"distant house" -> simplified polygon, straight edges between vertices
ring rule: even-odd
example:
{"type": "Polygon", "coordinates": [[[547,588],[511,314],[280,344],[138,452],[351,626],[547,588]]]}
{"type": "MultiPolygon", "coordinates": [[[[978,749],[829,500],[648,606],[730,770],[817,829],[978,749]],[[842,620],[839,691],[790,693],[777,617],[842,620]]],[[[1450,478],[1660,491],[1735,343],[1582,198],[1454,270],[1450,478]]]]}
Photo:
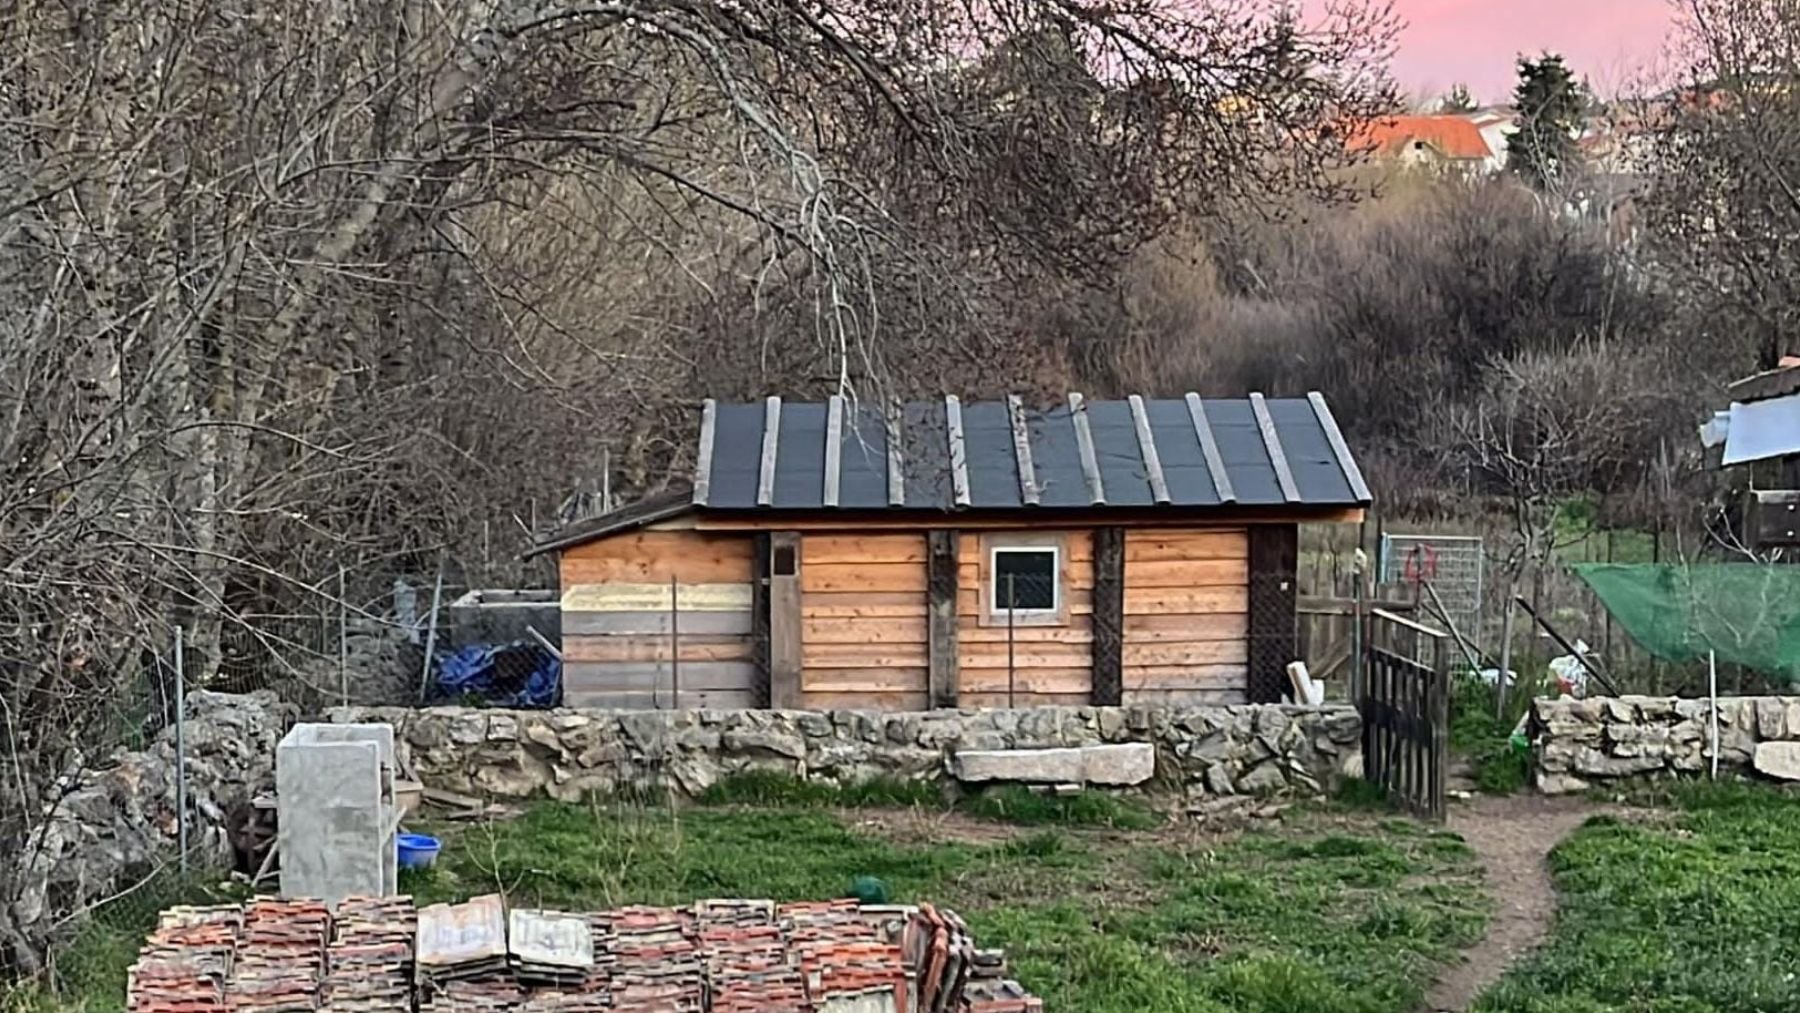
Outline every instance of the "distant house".
{"type": "Polygon", "coordinates": [[[1720,448],[1718,463],[1726,468],[1745,468],[1748,493],[1743,522],[1746,543],[1755,548],[1800,548],[1800,357],[1782,356],[1774,368],[1728,384],[1729,405],[1700,428],[1703,445],[1720,448]]]}
{"type": "Polygon", "coordinates": [[[1518,130],[1518,116],[1508,109],[1488,109],[1471,114],[1468,118],[1478,131],[1490,150],[1488,169],[1492,172],[1498,172],[1504,169],[1509,138],[1518,130]]]}
{"type": "Polygon", "coordinates": [[[565,700],[572,706],[647,708],[662,706],[914,709],[1057,704],[1243,703],[1280,700],[1296,650],[1298,524],[1359,521],[1371,495],[1323,398],[1202,398],[1192,393],[1172,399],[1084,400],[1035,409],[1019,399],[961,404],[954,396],[882,410],[836,397],[825,403],[704,403],[693,490],[572,525],[541,542],[534,551],[557,554],[561,579],[565,700]]]}
{"type": "Polygon", "coordinates": [[[1459,115],[1399,115],[1372,121],[1353,132],[1349,145],[1351,150],[1378,159],[1414,168],[1461,173],[1472,175],[1490,171],[1494,150],[1473,121],[1459,115]]]}

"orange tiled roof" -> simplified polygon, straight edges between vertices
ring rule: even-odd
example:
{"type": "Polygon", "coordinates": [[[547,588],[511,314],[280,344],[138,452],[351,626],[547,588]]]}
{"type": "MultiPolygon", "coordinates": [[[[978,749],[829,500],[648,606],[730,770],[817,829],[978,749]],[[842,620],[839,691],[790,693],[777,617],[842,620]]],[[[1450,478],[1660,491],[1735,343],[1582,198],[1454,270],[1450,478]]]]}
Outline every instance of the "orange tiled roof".
{"type": "Polygon", "coordinates": [[[1480,160],[1490,158],[1492,153],[1476,124],[1460,116],[1448,115],[1403,115],[1383,118],[1366,124],[1351,135],[1350,148],[1363,152],[1386,155],[1397,153],[1415,141],[1429,144],[1447,158],[1455,160],[1480,160]]]}

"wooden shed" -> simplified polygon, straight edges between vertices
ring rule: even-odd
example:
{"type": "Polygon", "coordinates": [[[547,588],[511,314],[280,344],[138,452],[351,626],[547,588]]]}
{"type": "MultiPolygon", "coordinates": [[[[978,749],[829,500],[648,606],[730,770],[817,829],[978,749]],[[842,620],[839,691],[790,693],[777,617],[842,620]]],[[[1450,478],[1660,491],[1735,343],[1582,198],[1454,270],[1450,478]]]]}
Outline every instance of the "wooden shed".
{"type": "Polygon", "coordinates": [[[1287,689],[1285,666],[1294,659],[1298,524],[1359,521],[1371,496],[1323,397],[1211,399],[1190,394],[1172,399],[1084,400],[1079,394],[1046,411],[1010,400],[964,404],[952,397],[882,410],[836,398],[824,403],[704,403],[693,489],[572,525],[536,547],[559,553],[566,704],[618,708],[880,708],[1273,701],[1287,689]]]}

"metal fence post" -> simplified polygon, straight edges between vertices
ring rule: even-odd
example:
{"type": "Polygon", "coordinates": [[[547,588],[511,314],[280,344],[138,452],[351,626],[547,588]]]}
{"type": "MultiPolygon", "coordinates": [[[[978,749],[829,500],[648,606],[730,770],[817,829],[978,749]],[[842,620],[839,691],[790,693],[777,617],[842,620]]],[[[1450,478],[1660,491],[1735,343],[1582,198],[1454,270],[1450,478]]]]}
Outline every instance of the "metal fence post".
{"type": "Polygon", "coordinates": [[[178,859],[180,872],[185,876],[188,866],[188,817],[186,795],[185,742],[185,689],[183,628],[178,624],[174,631],[173,662],[174,666],[176,738],[175,747],[177,828],[178,832],[178,859]]]}
{"type": "Polygon", "coordinates": [[[671,595],[670,616],[672,696],[671,709],[679,710],[680,658],[679,619],[679,584],[673,575],[670,581],[671,595]]]}
{"type": "Polygon", "coordinates": [[[339,653],[340,701],[342,706],[349,707],[347,624],[346,576],[345,567],[340,564],[338,587],[339,611],[339,634],[338,643],[339,653]]]}
{"type": "Polygon", "coordinates": [[[1007,574],[1007,657],[1008,683],[1007,696],[1009,709],[1015,708],[1015,625],[1016,603],[1016,574],[1007,574]]]}
{"type": "Polygon", "coordinates": [[[422,664],[420,691],[421,702],[429,695],[430,680],[436,643],[440,603],[443,584],[443,561],[440,557],[432,598],[431,611],[422,664]]]}

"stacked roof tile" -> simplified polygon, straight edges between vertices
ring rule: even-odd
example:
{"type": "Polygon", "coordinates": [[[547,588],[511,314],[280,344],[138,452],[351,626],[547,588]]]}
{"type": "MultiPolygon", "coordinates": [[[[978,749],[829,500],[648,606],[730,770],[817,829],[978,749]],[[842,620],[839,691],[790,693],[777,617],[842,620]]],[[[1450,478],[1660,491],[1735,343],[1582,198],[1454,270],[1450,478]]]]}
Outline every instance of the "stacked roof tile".
{"type": "Polygon", "coordinates": [[[331,1013],[374,1013],[412,1007],[413,966],[413,945],[417,929],[417,912],[410,897],[373,898],[353,897],[341,902],[333,917],[332,940],[326,950],[326,971],[321,990],[322,1009],[331,1013]]]}
{"type": "Polygon", "coordinates": [[[163,913],[155,930],[148,936],[128,974],[128,1010],[132,1013],[196,1013],[226,1009],[226,986],[230,976],[243,923],[243,911],[235,906],[215,907],[174,907],[163,913]]]}
{"type": "Polygon", "coordinates": [[[316,1010],[324,970],[326,944],[330,930],[330,911],[321,901],[301,899],[289,900],[259,899],[246,908],[243,931],[227,991],[228,1008],[234,1011],[266,1011],[270,1013],[316,1010]]]}
{"type": "Polygon", "coordinates": [[[1000,951],[977,949],[959,917],[930,906],[864,905],[848,900],[777,905],[767,900],[704,900],[688,908],[631,907],[586,916],[523,909],[508,913],[498,896],[416,910],[409,898],[350,898],[332,912],[313,900],[259,900],[246,907],[171,908],[148,938],[130,974],[127,1000],[129,1013],[204,1013],[209,1010],[470,1013],[751,1013],[1041,1013],[1042,1004],[1007,977],[1000,951]]]}

